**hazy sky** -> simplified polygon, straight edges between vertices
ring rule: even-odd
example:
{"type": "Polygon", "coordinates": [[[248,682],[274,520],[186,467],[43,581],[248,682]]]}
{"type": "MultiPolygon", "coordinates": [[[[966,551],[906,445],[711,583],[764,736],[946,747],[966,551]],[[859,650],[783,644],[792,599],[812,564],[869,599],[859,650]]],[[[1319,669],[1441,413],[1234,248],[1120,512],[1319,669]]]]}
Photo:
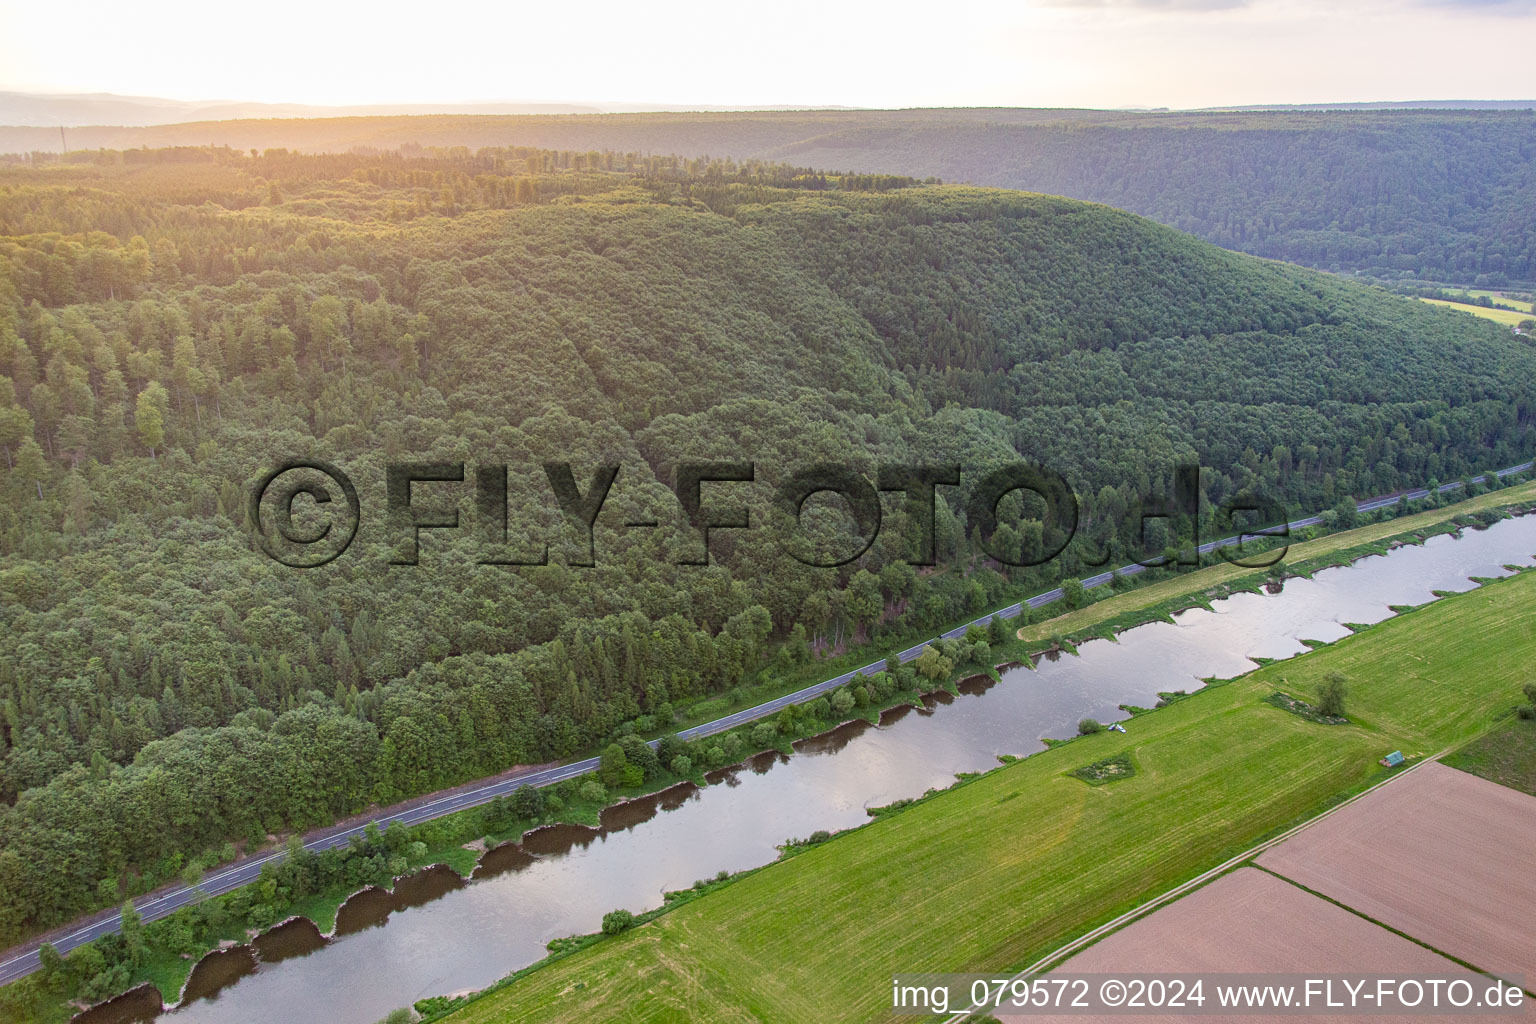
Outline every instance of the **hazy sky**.
{"type": "Polygon", "coordinates": [[[843,104],[865,106],[968,105],[1166,106],[1441,98],[1513,99],[1536,96],[1536,0],[964,0],[866,3],[820,0],[539,3],[494,2],[332,4],[283,0],[238,4],[193,0],[0,0],[0,89],[137,94],[180,98],[342,103],[491,100],[843,104]]]}

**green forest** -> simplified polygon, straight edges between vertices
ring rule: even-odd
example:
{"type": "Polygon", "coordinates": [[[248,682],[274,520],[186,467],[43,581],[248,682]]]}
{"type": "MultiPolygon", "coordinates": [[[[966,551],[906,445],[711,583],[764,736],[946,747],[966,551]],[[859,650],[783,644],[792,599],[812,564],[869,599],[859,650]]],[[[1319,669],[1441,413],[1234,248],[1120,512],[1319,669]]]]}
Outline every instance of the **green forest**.
{"type": "MultiPolygon", "coordinates": [[[[1536,112],[1529,110],[1313,110],[1152,112],[991,108],[959,109],[512,116],[461,115],[245,120],[151,127],[71,129],[70,146],[121,148],[216,142],[240,149],[524,145],[573,150],[630,150],[778,161],[827,168],[870,168],[961,183],[1021,189],[1094,201],[1129,210],[1234,250],[1391,281],[1439,282],[1482,287],[1529,286],[1536,276],[1536,112]]],[[[53,128],[0,128],[0,150],[57,152],[60,138],[53,128]]]]}
{"type": "MultiPolygon", "coordinates": [[[[840,175],[779,163],[508,146],[319,154],[190,146],[0,164],[0,759],[0,942],[8,942],[166,879],[193,853],[303,827],[508,768],[597,749],[624,723],[734,688],[750,677],[909,628],[948,625],[1015,592],[1139,554],[1138,502],[1168,490],[1176,464],[1199,461],[1206,510],[1238,493],[1267,492],[1302,510],[1520,462],[1536,448],[1536,351],[1504,328],[1319,273],[1224,250],[1134,215],[1082,202],[885,175],[840,175]],[[784,554],[791,525],[772,510],[771,489],[798,465],[847,464],[872,479],[880,463],[962,465],[962,484],[939,490],[936,567],[911,565],[911,515],[892,493],[878,543],[838,568],[812,568],[784,554]],[[325,459],[351,474],[365,509],[357,542],[331,565],[299,571],[262,555],[243,511],[253,483],[281,459],[325,459]],[[471,485],[423,484],[422,508],[461,511],[459,531],[424,531],[419,566],[390,565],[399,537],[384,517],[386,465],[403,461],[506,465],[510,547],[551,547],[547,566],[486,565],[471,485]],[[1064,473],[1083,508],[1076,540],[1052,563],[1018,570],[987,555],[1050,551],[1065,535],[1018,502],[990,536],[962,510],[983,473],[1026,458],[1064,473]],[[749,506],[753,530],[715,530],[706,566],[672,486],[683,461],[755,461],[752,484],[712,485],[711,500],[749,506]],[[582,489],[599,463],[621,467],[591,538],[560,516],[543,463],[569,462],[582,489]]],[[[857,550],[855,523],[835,497],[807,502],[802,527],[818,552],[857,550]]]]}

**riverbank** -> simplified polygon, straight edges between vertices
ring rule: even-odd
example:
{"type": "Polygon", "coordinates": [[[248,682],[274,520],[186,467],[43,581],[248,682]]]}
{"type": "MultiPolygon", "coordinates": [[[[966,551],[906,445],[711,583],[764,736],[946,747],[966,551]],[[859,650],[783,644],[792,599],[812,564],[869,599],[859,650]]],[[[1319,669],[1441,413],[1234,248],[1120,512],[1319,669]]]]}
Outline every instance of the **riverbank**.
{"type": "Polygon", "coordinates": [[[1019,639],[1040,645],[1055,638],[1074,643],[1095,637],[1110,636],[1146,622],[1164,620],[1190,607],[1209,607],[1209,601],[1238,592],[1252,592],[1287,575],[1308,575],[1329,567],[1348,564],[1367,556],[1387,553],[1392,547],[1407,543],[1421,543],[1431,537],[1479,524],[1473,517],[1480,513],[1508,513],[1536,508],[1536,481],[1531,481],[1436,508],[1313,537],[1291,544],[1284,560],[1271,571],[1237,567],[1212,554],[1202,569],[1129,586],[1110,595],[1104,594],[1086,606],[1029,624],[1018,631],[1019,639]]]}
{"type": "MultiPolygon", "coordinates": [[[[771,747],[787,752],[798,740],[850,719],[878,720],[884,708],[917,702],[919,691],[946,684],[952,693],[957,679],[980,671],[995,676],[988,666],[995,661],[1021,661],[1040,648],[1018,639],[985,645],[980,662],[967,665],[959,653],[971,643],[943,645],[956,656],[950,680],[918,678],[908,664],[890,680],[877,675],[844,687],[848,708],[835,710],[825,698],[812,703],[824,706],[810,714],[796,712],[769,722],[750,723],[736,729],[737,750],[727,751],[731,735],[717,735],[681,748],[691,759],[691,775],[696,781],[705,769],[714,769],[745,752],[771,747]],[[717,756],[712,751],[716,744],[722,748],[717,756]],[[761,737],[752,734],[767,729],[761,737]]],[[[486,807],[465,811],[414,828],[398,841],[399,850],[381,850],[378,855],[386,860],[399,855],[405,868],[441,860],[451,864],[461,874],[469,874],[479,853],[463,846],[490,834],[494,842],[518,837],[528,825],[557,820],[596,825],[606,800],[614,795],[629,796],[672,785],[681,777],[660,770],[642,786],[606,791],[603,800],[582,802],[578,797],[580,779],[569,780],[556,789],[563,806],[536,818],[488,821],[486,807]],[[403,846],[422,843],[421,855],[404,856],[403,846]]],[[[294,912],[318,918],[322,930],[328,930],[337,905],[359,884],[389,885],[389,876],[381,864],[370,875],[350,877],[348,887],[302,896],[296,901],[276,900],[255,905],[261,912],[254,921],[247,913],[253,907],[248,899],[238,912],[226,899],[230,919],[257,928],[294,912]]],[[[178,954],[153,970],[168,997],[173,998],[192,963],[178,954]]],[[[250,934],[227,921],[222,929],[205,931],[205,945],[247,939],[250,934]]],[[[1473,509],[1491,504],[1490,499],[1519,499],[1523,489],[1513,487],[1474,499],[1473,509]]],[[[1436,511],[1446,521],[1467,508],[1466,504],[1436,511]]],[[[1163,582],[1190,581],[1186,586],[1199,586],[1198,573],[1163,582]]],[[[1113,599],[1093,605],[1089,609],[1113,608],[1113,599]]]]}
{"type": "Polygon", "coordinates": [[[680,1013],[722,1020],[749,1011],[776,1020],[826,1020],[829,1006],[841,1008],[837,1019],[872,1020],[887,1005],[890,974],[905,970],[1003,970],[1015,968],[1381,779],[1377,758],[1392,748],[1418,758],[1473,739],[1518,698],[1524,667],[1536,652],[1535,573],[1528,571],[1400,614],[1363,632],[1198,692],[1135,720],[1129,734],[1104,733],[1054,747],[815,846],[617,938],[603,940],[464,1007],[449,1018],[456,1023],[606,1019],[616,1005],[641,1018],[680,1013]],[[1265,702],[1276,690],[1314,701],[1324,679],[1335,671],[1349,678],[1348,726],[1320,725],[1265,702]],[[1097,788],[1070,776],[1079,768],[1119,756],[1134,759],[1137,774],[1097,788]]]}

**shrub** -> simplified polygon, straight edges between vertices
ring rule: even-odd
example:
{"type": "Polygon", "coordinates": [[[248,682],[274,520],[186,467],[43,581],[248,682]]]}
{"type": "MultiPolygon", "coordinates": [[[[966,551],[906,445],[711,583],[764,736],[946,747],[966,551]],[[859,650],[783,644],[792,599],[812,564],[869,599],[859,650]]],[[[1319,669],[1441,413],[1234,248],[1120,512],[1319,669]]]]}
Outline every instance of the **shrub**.
{"type": "Polygon", "coordinates": [[[87,1002],[95,1002],[103,1000],[127,988],[130,976],[129,964],[121,963],[97,973],[84,981],[77,991],[78,997],[87,1002]]]}
{"type": "Polygon", "coordinates": [[[669,764],[673,758],[684,752],[687,744],[673,732],[659,738],[655,753],[660,763],[669,764]]]}
{"type": "Polygon", "coordinates": [[[579,795],[582,800],[593,803],[601,803],[606,801],[607,797],[606,790],[602,783],[595,779],[589,779],[580,786],[579,795]]]}
{"type": "Polygon", "coordinates": [[[40,976],[42,984],[48,989],[55,991],[62,989],[67,982],[68,969],[62,956],[52,944],[45,942],[39,947],[40,976]]]}
{"type": "MultiPolygon", "coordinates": [[[[914,661],[915,670],[930,681],[937,681],[948,677],[954,668],[954,658],[930,643],[914,661]]],[[[940,640],[941,647],[951,647],[954,645],[940,640]]]]}
{"type": "Polygon", "coordinates": [[[1317,707],[1319,712],[1326,716],[1341,717],[1345,716],[1346,677],[1337,671],[1328,673],[1319,691],[1317,707]]]}
{"type": "Polygon", "coordinates": [[[824,721],[831,715],[831,702],[824,696],[818,698],[808,705],[808,715],[817,720],[824,721]]]}
{"type": "Polygon", "coordinates": [[[751,737],[752,743],[761,748],[765,748],[774,745],[778,734],[774,724],[770,722],[761,722],[752,728],[751,737]]]}
{"type": "MultiPolygon", "coordinates": [[[[656,778],[661,773],[662,761],[657,753],[639,736],[631,735],[620,740],[619,744],[624,753],[628,765],[640,770],[643,781],[656,778]]],[[[640,783],[626,783],[634,786],[640,783]]]]}
{"type": "Polygon", "coordinates": [[[612,743],[604,750],[600,757],[600,765],[598,774],[605,785],[610,787],[624,785],[626,772],[629,765],[624,749],[617,743],[612,743]]]}
{"type": "Polygon", "coordinates": [[[891,697],[895,687],[894,681],[889,673],[881,672],[872,677],[868,685],[875,700],[883,702],[891,697]]]}
{"type": "Polygon", "coordinates": [[[727,757],[722,746],[717,744],[708,748],[705,753],[706,763],[712,767],[718,767],[726,763],[727,757]]]}
{"type": "Polygon", "coordinates": [[[1523,705],[1517,708],[1517,716],[1523,720],[1536,720],[1536,706],[1530,705],[1523,705]]]}
{"type": "Polygon", "coordinates": [[[830,702],[832,710],[839,715],[845,714],[854,708],[856,701],[854,695],[845,687],[836,690],[833,694],[830,702]]]}
{"type": "Polygon", "coordinates": [[[545,805],[545,797],[542,791],[528,785],[522,785],[511,796],[511,809],[518,818],[535,819],[543,813],[545,805]]]}
{"type": "Polygon", "coordinates": [[[671,762],[671,769],[673,773],[681,777],[687,777],[692,773],[693,765],[691,759],[686,755],[679,755],[671,762]]]}
{"type": "Polygon", "coordinates": [[[634,914],[624,909],[618,909],[605,914],[602,919],[601,930],[606,935],[617,935],[633,926],[635,922],[634,914]]]}
{"type": "Polygon", "coordinates": [[[406,846],[405,853],[407,859],[413,861],[419,861],[423,859],[427,856],[428,848],[426,843],[419,841],[413,841],[406,846]]]}
{"type": "Polygon", "coordinates": [[[1092,718],[1083,718],[1078,724],[1078,734],[1086,736],[1102,732],[1104,730],[1104,726],[1096,720],[1092,718]]]}

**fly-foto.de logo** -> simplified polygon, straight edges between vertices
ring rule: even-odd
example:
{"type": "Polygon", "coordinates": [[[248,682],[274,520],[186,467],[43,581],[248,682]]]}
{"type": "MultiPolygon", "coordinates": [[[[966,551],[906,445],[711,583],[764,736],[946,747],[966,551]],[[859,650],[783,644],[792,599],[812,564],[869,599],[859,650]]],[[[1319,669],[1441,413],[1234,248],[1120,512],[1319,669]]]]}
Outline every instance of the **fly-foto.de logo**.
{"type": "MultiPolygon", "coordinates": [[[[711,537],[722,531],[751,531],[761,526],[752,508],[783,518],[771,539],[785,555],[807,566],[830,569],[860,559],[881,534],[887,500],[901,510],[909,565],[937,565],[936,511],[941,487],[963,488],[967,527],[986,555],[1004,566],[1027,567],[1052,562],[1073,541],[1083,520],[1080,502],[1064,475],[1036,463],[1016,462],[969,474],[956,464],[880,464],[872,474],[841,463],[819,463],[793,468],[773,485],[766,482],[753,461],[679,462],[671,471],[675,506],[694,538],[675,565],[710,565],[711,537]],[[813,541],[801,522],[810,498],[826,493],[840,498],[853,529],[835,552],[813,541]],[[1026,498],[1034,543],[1021,544],[1001,507],[1011,495],[1026,498]]],[[[509,521],[508,466],[502,463],[468,467],[462,462],[408,462],[384,466],[384,526],[393,548],[388,565],[419,565],[423,531],[472,531],[481,544],[477,565],[511,567],[548,565],[554,537],[540,536],[539,528],[509,521]],[[462,522],[459,504],[473,497],[472,522],[462,522]]],[[[262,550],[282,565],[316,569],[337,560],[357,537],[364,513],[357,489],[345,470],[324,460],[301,458],[284,461],[265,472],[251,489],[246,516],[262,550]]],[[[1202,517],[1197,464],[1175,467],[1171,495],[1144,499],[1128,514],[1142,549],[1137,565],[1196,565],[1192,552],[1215,550],[1235,565],[1261,569],[1284,558],[1286,547],[1266,544],[1261,552],[1244,551],[1244,540],[1288,537],[1285,507],[1275,499],[1247,494],[1229,497],[1202,517]],[[1164,526],[1155,554],[1147,554],[1151,523],[1164,526]],[[1201,547],[1201,523],[1224,540],[1201,547]]],[[[544,462],[541,472],[564,523],[575,532],[575,541],[567,544],[564,565],[589,568],[598,564],[594,528],[623,469],[619,463],[598,463],[587,472],[584,486],[571,462],[544,462]]],[[[661,529],[661,519],[647,516],[622,523],[630,530],[661,529]]],[[[1081,558],[1084,565],[1105,565],[1114,555],[1107,550],[1081,558]]]]}

